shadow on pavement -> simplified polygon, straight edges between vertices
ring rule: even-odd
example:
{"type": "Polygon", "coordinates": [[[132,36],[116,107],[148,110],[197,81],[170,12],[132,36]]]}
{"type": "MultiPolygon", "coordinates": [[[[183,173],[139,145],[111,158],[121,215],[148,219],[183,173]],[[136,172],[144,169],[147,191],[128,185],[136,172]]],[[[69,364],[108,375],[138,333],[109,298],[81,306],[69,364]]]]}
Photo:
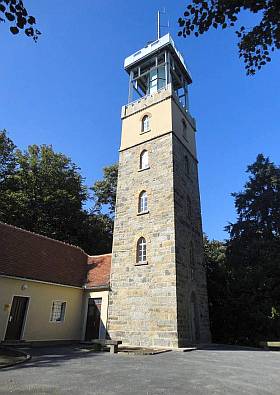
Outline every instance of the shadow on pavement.
{"type": "Polygon", "coordinates": [[[261,352],[266,351],[268,351],[262,348],[261,348],[245,346],[234,345],[220,344],[216,344],[215,343],[211,344],[199,345],[197,347],[198,350],[220,351],[257,351],[261,352]]]}
{"type": "Polygon", "coordinates": [[[51,347],[47,346],[49,347],[31,348],[25,349],[23,350],[31,355],[31,359],[22,365],[20,365],[8,368],[5,368],[5,371],[17,369],[27,369],[33,367],[58,367],[62,363],[72,360],[83,360],[97,356],[105,352],[99,352],[87,349],[83,347],[75,346],[67,346],[69,347],[61,346],[51,347]]]}
{"type": "MultiPolygon", "coordinates": [[[[89,358],[97,357],[101,355],[108,354],[105,350],[105,352],[94,351],[82,346],[58,346],[54,347],[48,346],[49,347],[25,348],[22,350],[31,355],[31,359],[23,364],[5,368],[5,371],[17,369],[26,369],[34,367],[38,368],[51,367],[57,367],[66,362],[76,360],[82,362],[89,358]]],[[[256,351],[261,352],[268,351],[263,349],[250,347],[221,344],[206,344],[197,346],[197,351],[203,350],[208,351],[256,351]]]]}
{"type": "Polygon", "coordinates": [[[1,346],[0,347],[0,369],[5,369],[24,363],[30,359],[30,355],[29,354],[17,349],[18,348],[12,348],[1,346]]]}

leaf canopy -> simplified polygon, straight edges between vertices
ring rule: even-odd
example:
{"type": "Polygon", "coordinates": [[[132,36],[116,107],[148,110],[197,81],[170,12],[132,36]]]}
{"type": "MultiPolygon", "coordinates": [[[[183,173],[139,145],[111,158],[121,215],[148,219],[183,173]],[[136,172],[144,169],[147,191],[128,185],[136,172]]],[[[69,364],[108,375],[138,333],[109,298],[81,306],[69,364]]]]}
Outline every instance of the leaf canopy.
{"type": "Polygon", "coordinates": [[[219,26],[223,29],[230,27],[235,27],[243,11],[247,11],[260,16],[260,21],[255,26],[246,28],[243,25],[236,29],[236,34],[239,39],[238,45],[239,55],[244,61],[247,75],[253,75],[266,64],[271,61],[271,57],[270,53],[280,48],[280,0],[192,0],[185,10],[183,17],[179,18],[178,22],[180,29],[177,35],[186,37],[194,33],[197,37],[207,32],[211,27],[218,28],[219,26]]]}

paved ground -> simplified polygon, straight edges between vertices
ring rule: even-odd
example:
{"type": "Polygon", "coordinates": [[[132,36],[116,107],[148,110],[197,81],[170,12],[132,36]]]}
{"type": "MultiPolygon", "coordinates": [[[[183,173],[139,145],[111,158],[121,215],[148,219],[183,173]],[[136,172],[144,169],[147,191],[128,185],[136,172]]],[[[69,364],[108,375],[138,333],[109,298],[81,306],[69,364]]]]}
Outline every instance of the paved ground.
{"type": "Polygon", "coordinates": [[[255,395],[280,395],[280,352],[249,350],[228,347],[224,348],[216,347],[184,353],[175,351],[156,355],[146,356],[87,352],[71,347],[32,349],[33,357],[31,361],[17,367],[2,369],[0,373],[0,394],[67,394],[123,394],[170,394],[174,395],[181,394],[195,395],[206,394],[220,394],[227,395],[238,394],[255,395]]]}
{"type": "Polygon", "coordinates": [[[27,358],[27,356],[21,353],[19,353],[15,350],[11,349],[3,348],[0,346],[0,369],[4,367],[22,362],[26,360],[27,358]]]}

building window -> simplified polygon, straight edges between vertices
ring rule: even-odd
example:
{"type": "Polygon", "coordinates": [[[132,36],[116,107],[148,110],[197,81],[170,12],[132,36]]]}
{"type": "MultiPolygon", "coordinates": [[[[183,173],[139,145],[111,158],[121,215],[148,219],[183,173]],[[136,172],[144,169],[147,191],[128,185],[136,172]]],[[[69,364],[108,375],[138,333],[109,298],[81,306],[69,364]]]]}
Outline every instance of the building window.
{"type": "Polygon", "coordinates": [[[187,139],[187,125],[185,121],[186,120],[182,120],[182,125],[183,137],[186,141],[187,139]]]}
{"type": "Polygon", "coordinates": [[[54,301],[52,305],[51,313],[51,317],[50,321],[53,322],[63,322],[65,317],[66,303],[67,302],[55,301],[54,301]]]}
{"type": "Polygon", "coordinates": [[[149,131],[150,129],[150,119],[148,115],[145,115],[142,119],[142,125],[141,132],[144,133],[149,131]]]}
{"type": "Polygon", "coordinates": [[[148,202],[147,193],[146,191],[142,191],[139,196],[139,200],[138,211],[139,213],[143,213],[148,211],[148,202]]]}
{"type": "Polygon", "coordinates": [[[142,264],[140,263],[145,263],[147,259],[146,252],[146,241],[144,237],[142,237],[138,240],[137,245],[137,263],[142,264]]]}
{"type": "MultiPolygon", "coordinates": [[[[166,82],[165,65],[158,65],[160,66],[151,70],[150,71],[148,75],[148,94],[152,94],[165,87],[166,87],[166,82]]],[[[161,60],[164,62],[164,59],[161,60]]]]}
{"type": "Polygon", "coordinates": [[[146,169],[149,168],[148,153],[148,152],[149,151],[145,150],[141,152],[140,157],[140,170],[146,169]]]}
{"type": "Polygon", "coordinates": [[[189,196],[187,196],[187,217],[190,219],[192,215],[192,205],[191,200],[189,196]]]}
{"type": "Polygon", "coordinates": [[[149,90],[148,88],[149,94],[152,94],[156,92],[157,90],[157,69],[154,69],[149,72],[149,90]]]}

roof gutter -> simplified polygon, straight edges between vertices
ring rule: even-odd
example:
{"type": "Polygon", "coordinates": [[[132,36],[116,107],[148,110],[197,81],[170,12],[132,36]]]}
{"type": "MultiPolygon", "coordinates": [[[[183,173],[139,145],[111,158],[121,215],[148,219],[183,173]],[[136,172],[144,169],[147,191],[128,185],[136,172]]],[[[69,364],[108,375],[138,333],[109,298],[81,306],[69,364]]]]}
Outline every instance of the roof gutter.
{"type": "Polygon", "coordinates": [[[110,288],[110,284],[106,284],[98,286],[89,286],[91,285],[84,284],[83,287],[84,290],[87,291],[96,291],[109,290],[110,288]]]}

